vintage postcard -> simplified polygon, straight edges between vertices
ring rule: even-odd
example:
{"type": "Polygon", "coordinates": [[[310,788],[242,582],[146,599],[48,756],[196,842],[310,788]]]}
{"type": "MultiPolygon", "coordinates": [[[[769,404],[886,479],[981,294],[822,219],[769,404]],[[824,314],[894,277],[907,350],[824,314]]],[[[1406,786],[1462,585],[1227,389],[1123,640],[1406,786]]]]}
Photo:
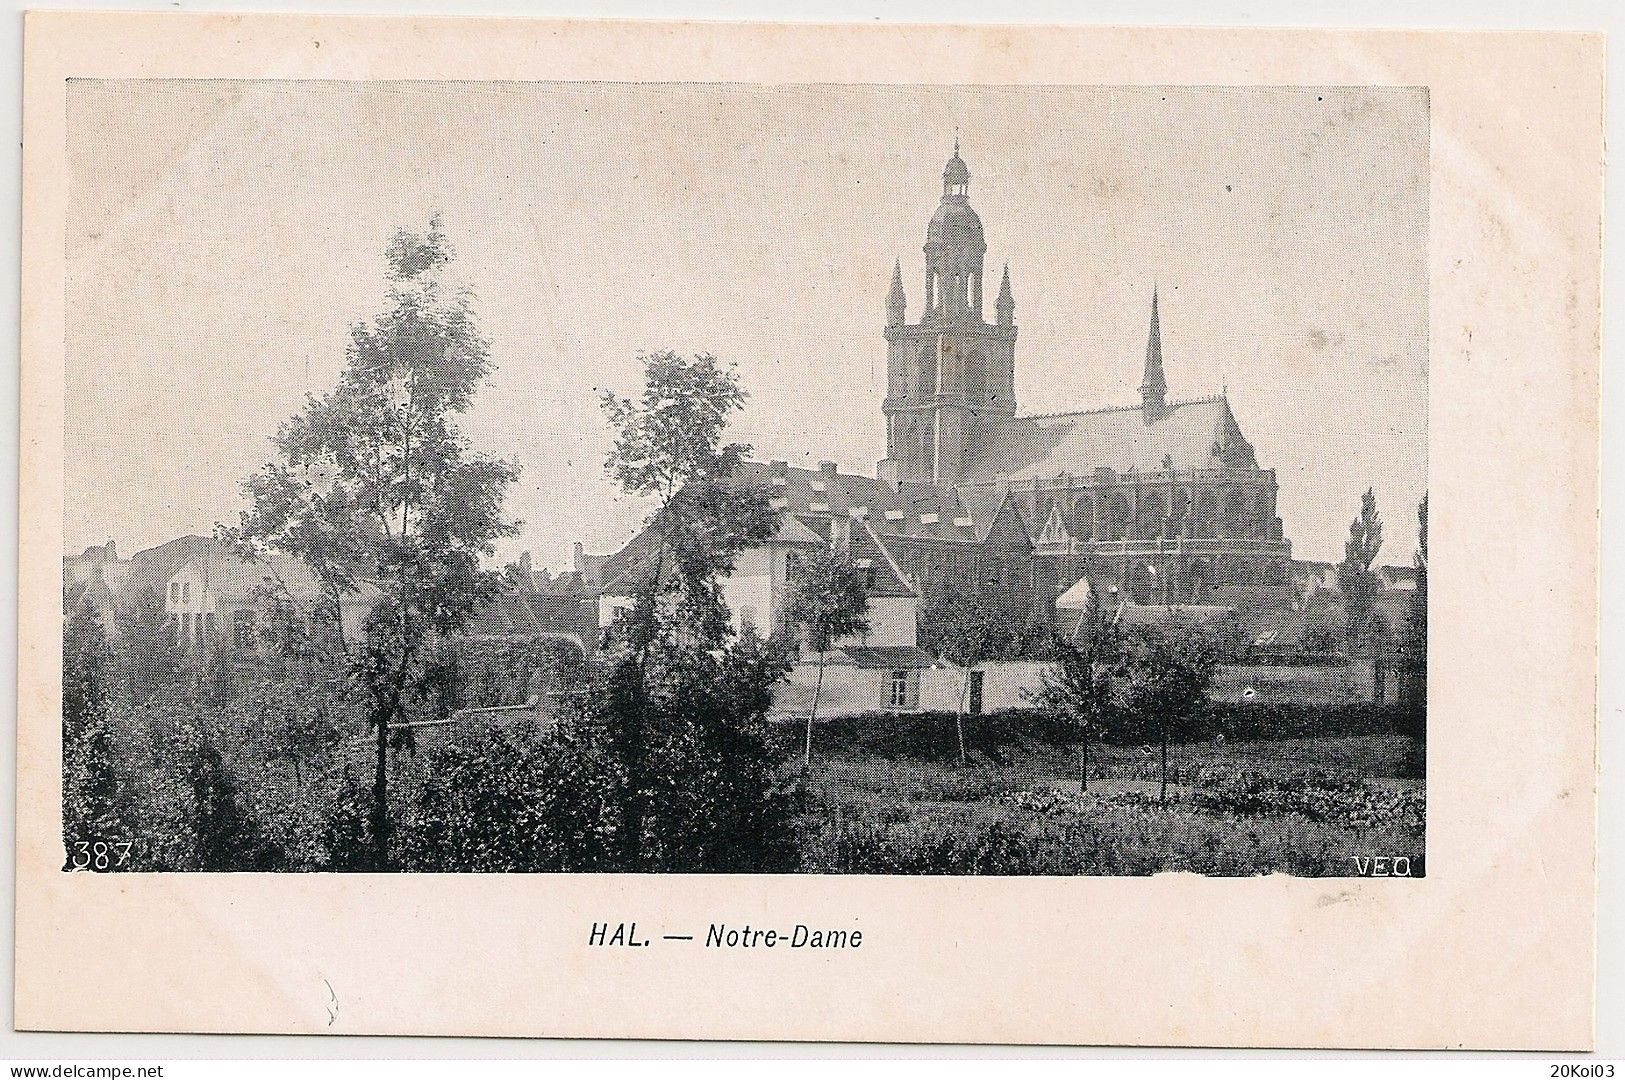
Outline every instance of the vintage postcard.
{"type": "Polygon", "coordinates": [[[45,14],[27,24],[17,1017],[24,1028],[1228,1045],[1585,1047],[1591,1034],[1601,41],[1587,36],[687,25],[45,14]]]}

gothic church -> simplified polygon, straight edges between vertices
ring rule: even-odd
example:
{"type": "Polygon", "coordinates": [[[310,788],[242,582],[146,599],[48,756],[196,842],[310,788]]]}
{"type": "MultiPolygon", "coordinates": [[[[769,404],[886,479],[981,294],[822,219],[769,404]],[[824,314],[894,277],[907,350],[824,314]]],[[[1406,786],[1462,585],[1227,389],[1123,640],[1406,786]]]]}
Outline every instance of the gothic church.
{"type": "MultiPolygon", "coordinates": [[[[1050,415],[1019,415],[1015,393],[1017,327],[1009,267],[1004,268],[990,323],[984,317],[985,233],[969,198],[970,173],[957,145],[943,172],[943,194],[926,230],[923,310],[911,324],[899,260],[886,299],[886,454],[873,477],[843,473],[830,461],[811,471],[780,461],[743,463],[739,480],[767,489],[784,522],[757,568],[729,580],[730,602],[747,622],[779,626],[796,549],[823,543],[843,547],[866,574],[872,603],[904,598],[922,610],[945,596],[1001,611],[1016,625],[1056,620],[1056,601],[1085,581],[1110,604],[1233,608],[1245,618],[1291,606],[1291,549],[1276,513],[1276,474],[1258,463],[1224,396],[1171,401],[1164,369],[1157,297],[1154,292],[1139,403],[1119,407],[1050,415]]],[[[598,596],[624,600],[649,551],[642,534],[591,571],[598,596]]],[[[913,645],[912,616],[894,638],[913,645]]]]}
{"type": "Polygon", "coordinates": [[[1034,541],[1034,589],[1050,601],[1082,576],[1139,603],[1219,604],[1244,609],[1287,606],[1291,549],[1276,513],[1276,473],[1260,467],[1224,396],[1170,401],[1164,369],[1157,297],[1153,292],[1140,402],[1122,407],[1042,416],[1018,416],[1015,394],[1015,304],[1008,265],[1002,274],[991,323],[984,318],[983,279],[987,247],[980,218],[969,202],[970,171],[956,147],[943,172],[943,194],[926,230],[924,307],[917,322],[910,323],[899,261],[886,299],[887,391],[883,406],[888,440],[878,476],[885,485],[923,484],[953,489],[962,500],[1008,494],[1034,541]]]}

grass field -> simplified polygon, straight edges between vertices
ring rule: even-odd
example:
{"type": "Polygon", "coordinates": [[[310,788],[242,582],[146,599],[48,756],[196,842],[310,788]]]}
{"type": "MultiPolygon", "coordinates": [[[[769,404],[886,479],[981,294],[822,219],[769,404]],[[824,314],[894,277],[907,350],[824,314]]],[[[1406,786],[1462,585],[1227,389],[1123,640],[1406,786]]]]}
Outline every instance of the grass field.
{"type": "Polygon", "coordinates": [[[1404,734],[1181,745],[1170,749],[1170,790],[1166,804],[1159,802],[1159,759],[1155,747],[1092,746],[1088,792],[1080,792],[1078,748],[1020,737],[972,754],[968,764],[909,756],[884,757],[868,749],[834,743],[810,771],[810,808],[802,821],[804,864],[809,871],[828,873],[997,874],[1146,874],[1178,870],[1213,875],[1291,874],[1309,876],[1352,876],[1371,857],[1404,858],[1412,876],[1424,872],[1424,802],[1419,740],[1404,734]]]}

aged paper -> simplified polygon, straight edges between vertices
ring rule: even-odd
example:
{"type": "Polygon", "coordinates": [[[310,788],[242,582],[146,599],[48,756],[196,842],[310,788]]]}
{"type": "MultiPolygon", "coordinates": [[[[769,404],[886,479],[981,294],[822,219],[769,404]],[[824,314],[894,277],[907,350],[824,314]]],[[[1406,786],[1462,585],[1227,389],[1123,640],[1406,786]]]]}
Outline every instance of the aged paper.
{"type": "MultiPolygon", "coordinates": [[[[1351,1047],[1585,1048],[1592,1042],[1601,41],[1584,35],[660,24],[44,13],[26,24],[16,1023],[27,1029],[1351,1047]],[[727,466],[732,512],[649,484],[638,387],[664,377],[692,404],[735,378],[750,400],[727,433],[753,449],[727,466]],[[720,726],[618,726],[611,671],[644,673],[697,634],[715,600],[714,640],[664,671],[714,670],[715,696],[679,695],[683,724],[715,707],[720,726]],[[800,643],[749,726],[739,659],[785,630],[800,643]],[[826,562],[860,595],[861,624],[808,600],[826,562]],[[463,375],[478,387],[459,436],[435,443],[463,375]],[[691,538],[759,529],[724,556],[691,538]],[[428,398],[445,407],[390,457],[428,398]],[[352,452],[376,420],[376,460],[352,452]]],[[[658,679],[631,695],[655,716],[658,679]]]]}

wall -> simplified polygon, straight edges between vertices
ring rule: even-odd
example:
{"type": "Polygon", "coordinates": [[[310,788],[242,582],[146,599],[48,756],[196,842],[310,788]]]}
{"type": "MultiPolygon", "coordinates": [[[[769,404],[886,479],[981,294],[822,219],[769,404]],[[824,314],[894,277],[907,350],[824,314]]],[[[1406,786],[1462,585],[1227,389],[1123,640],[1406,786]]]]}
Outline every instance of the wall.
{"type": "MultiPolygon", "coordinates": [[[[1345,666],[1220,665],[1208,695],[1214,701],[1241,702],[1248,687],[1254,690],[1251,704],[1288,703],[1319,705],[1373,702],[1373,670],[1369,660],[1352,662],[1345,666]]],[[[858,668],[849,664],[828,664],[818,709],[821,717],[845,716],[885,711],[890,677],[888,671],[858,668]]],[[[983,673],[983,713],[1032,708],[1026,694],[1038,690],[1046,664],[1034,661],[994,661],[977,666],[983,673]]],[[[964,689],[964,669],[945,665],[920,671],[920,711],[957,712],[964,689]]],[[[798,664],[775,695],[774,712],[805,715],[810,706],[818,666],[813,661],[798,664]]],[[[1387,671],[1385,700],[1397,701],[1402,677],[1395,668],[1387,671]]]]}
{"type": "Polygon", "coordinates": [[[867,633],[839,640],[836,645],[899,646],[912,646],[917,644],[917,621],[918,601],[912,597],[870,597],[868,613],[869,629],[867,633]]]}
{"type": "Polygon", "coordinates": [[[736,631],[742,630],[747,610],[758,633],[765,637],[771,634],[773,628],[775,600],[773,562],[777,552],[770,546],[747,549],[737,557],[733,571],[721,581],[722,596],[731,613],[731,624],[736,631]]]}

